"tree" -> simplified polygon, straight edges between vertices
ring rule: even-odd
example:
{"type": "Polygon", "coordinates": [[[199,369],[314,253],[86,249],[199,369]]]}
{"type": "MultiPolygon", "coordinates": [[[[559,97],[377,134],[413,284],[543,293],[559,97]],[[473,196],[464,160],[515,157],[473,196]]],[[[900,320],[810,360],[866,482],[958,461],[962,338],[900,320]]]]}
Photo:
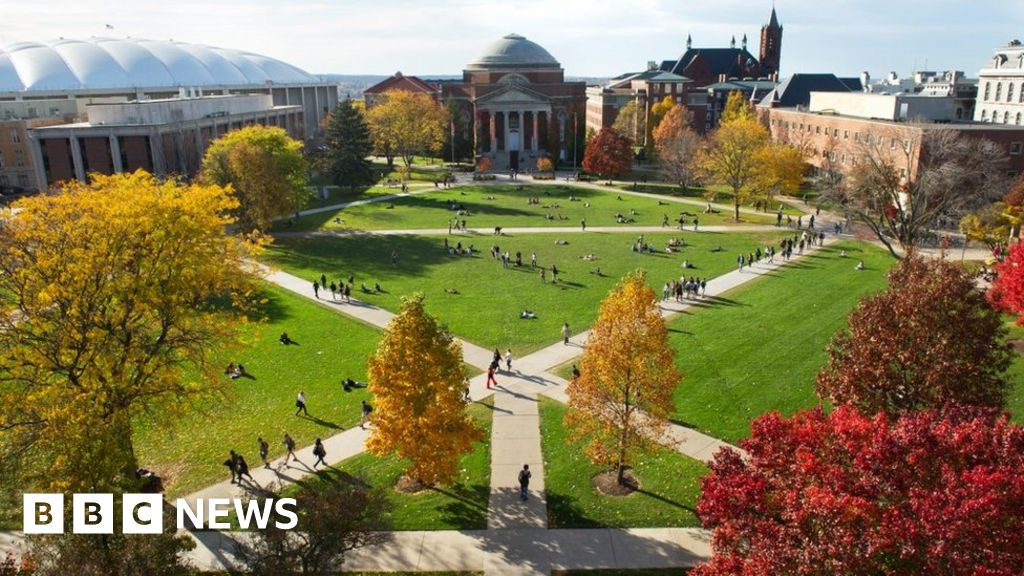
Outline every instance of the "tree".
{"type": "Polygon", "coordinates": [[[427,94],[398,91],[393,91],[386,94],[386,99],[369,110],[368,115],[370,129],[376,148],[389,151],[403,160],[405,171],[409,172],[415,155],[439,151],[445,140],[445,132],[448,128],[448,117],[445,109],[427,94]]]}
{"type": "Polygon", "coordinates": [[[667,178],[677,183],[685,190],[694,174],[697,156],[700,149],[701,139],[690,127],[689,114],[685,106],[676,104],[668,111],[655,130],[653,136],[660,168],[667,178]]]}
{"type": "Polygon", "coordinates": [[[646,275],[639,271],[626,276],[601,304],[599,314],[581,361],[581,377],[571,380],[567,389],[569,409],[565,421],[573,441],[586,440],[586,454],[596,463],[614,465],[619,485],[625,483],[625,472],[634,451],[648,449],[662,438],[669,417],[674,410],[673,392],[681,377],[674,365],[674,352],[667,343],[667,328],[659,309],[656,296],[646,282],[646,275]]]}
{"type": "Polygon", "coordinates": [[[719,128],[711,135],[709,143],[702,152],[699,162],[701,170],[709,180],[723,183],[729,186],[733,195],[735,214],[735,219],[739,221],[739,210],[741,205],[752,192],[750,188],[752,182],[759,172],[762,160],[759,155],[769,141],[768,131],[754,119],[738,118],[721,124],[719,128]]]}
{"type": "MultiPolygon", "coordinates": [[[[305,484],[295,496],[298,525],[292,530],[276,528],[278,523],[287,523],[288,519],[273,513],[266,529],[249,532],[248,537],[238,542],[238,551],[250,574],[257,576],[273,576],[298,572],[304,574],[324,574],[340,569],[346,553],[377,540],[375,535],[386,528],[384,519],[393,507],[381,489],[370,487],[358,479],[321,476],[317,481],[305,484]]],[[[277,499],[280,495],[271,489],[267,496],[277,499]]]]}
{"type": "Polygon", "coordinates": [[[611,178],[628,172],[632,167],[633,159],[632,142],[612,128],[603,128],[597,136],[588,143],[584,153],[582,165],[585,171],[598,175],[604,178],[611,178]]]}
{"type": "MultiPolygon", "coordinates": [[[[651,106],[648,121],[648,131],[649,135],[653,135],[669,111],[679,105],[675,101],[672,96],[665,96],[662,100],[651,106]]],[[[648,137],[648,142],[652,139],[648,137]]]]}
{"type": "Polygon", "coordinates": [[[352,192],[357,185],[366,184],[373,181],[371,166],[368,156],[372,153],[373,147],[370,140],[369,129],[363,114],[353,106],[351,99],[347,99],[339,103],[334,112],[326,134],[327,151],[329,162],[328,172],[333,182],[339,186],[348,186],[352,192]]]}
{"type": "Polygon", "coordinates": [[[763,200],[765,205],[771,204],[776,195],[789,195],[796,194],[801,188],[806,167],[804,160],[804,154],[799,149],[784,143],[769,143],[761,148],[755,156],[756,168],[750,184],[750,188],[756,196],[763,200]]]}
{"type": "Polygon", "coordinates": [[[536,169],[540,172],[550,172],[554,169],[554,165],[552,161],[549,157],[543,156],[537,159],[536,165],[536,169]]]}
{"type": "Polygon", "coordinates": [[[996,277],[987,295],[988,300],[998,310],[1016,315],[1018,325],[1024,326],[1024,244],[1018,243],[1013,245],[1005,259],[996,265],[996,277]]]}
{"type": "Polygon", "coordinates": [[[224,187],[231,186],[239,200],[237,223],[244,231],[268,229],[274,218],[293,213],[303,206],[312,193],[307,184],[307,166],[302,154],[302,143],[289,137],[283,129],[274,127],[251,126],[225,134],[211,144],[204,157],[200,177],[203,182],[224,187]]]}
{"type": "Polygon", "coordinates": [[[1005,153],[991,140],[962,135],[951,129],[928,129],[922,131],[917,143],[897,133],[863,140],[859,154],[854,157],[855,164],[845,185],[824,191],[824,197],[841,205],[858,220],[868,226],[894,257],[900,258],[897,246],[906,252],[918,245],[930,225],[940,217],[959,219],[965,214],[998,200],[1006,191],[1007,183],[1004,174],[1005,153]]]}
{"type": "Polygon", "coordinates": [[[482,434],[466,413],[467,404],[464,395],[466,376],[463,368],[461,345],[424,308],[422,294],[403,300],[399,314],[392,319],[373,356],[368,360],[369,390],[374,396],[376,404],[372,418],[374,424],[366,447],[371,453],[381,455],[394,453],[410,463],[404,473],[411,479],[425,485],[448,484],[456,478],[460,458],[471,451],[473,442],[482,438],[482,434]]]}
{"type": "Polygon", "coordinates": [[[27,454],[41,464],[42,476],[25,478],[21,485],[46,491],[95,492],[137,491],[136,462],[132,441],[132,418],[147,413],[177,413],[205,394],[217,393],[224,380],[210,353],[237,342],[237,330],[256,290],[256,271],[250,260],[259,244],[227,233],[239,202],[221,186],[161,181],[141,171],[113,176],[92,175],[90,184],[71,183],[59,194],[30,197],[17,202],[18,214],[6,216],[0,231],[0,422],[4,422],[1,443],[8,454],[27,454]]]}
{"type": "Polygon", "coordinates": [[[753,107],[741,91],[733,91],[728,94],[727,100],[720,119],[720,125],[732,122],[738,120],[753,121],[757,121],[756,113],[753,107]]]}
{"type": "Polygon", "coordinates": [[[635,100],[632,100],[620,108],[612,127],[619,134],[624,137],[629,139],[632,143],[643,143],[647,130],[647,112],[644,106],[635,100]]]}
{"type": "Polygon", "coordinates": [[[1007,206],[1002,202],[995,202],[973,213],[965,215],[960,222],[960,229],[964,234],[967,241],[973,240],[981,242],[990,248],[997,248],[1009,240],[1012,226],[1007,215],[1007,206]]]}
{"type": "Polygon", "coordinates": [[[480,173],[485,173],[489,171],[493,168],[493,161],[487,156],[483,156],[478,159],[476,167],[476,171],[480,173]]]}
{"type": "Polygon", "coordinates": [[[745,460],[731,448],[719,451],[703,484],[697,511],[705,527],[713,529],[711,561],[695,569],[694,576],[765,574],[884,574],[896,576],[926,574],[1016,575],[1024,569],[1024,431],[995,409],[951,407],[908,414],[893,422],[883,414],[868,417],[845,405],[826,415],[819,409],[784,418],[773,412],[754,421],[751,438],[741,444],[750,456],[745,460]]]}
{"type": "Polygon", "coordinates": [[[850,404],[870,415],[880,410],[888,414],[898,414],[905,411],[939,407],[948,402],[999,407],[1003,404],[1008,385],[1003,373],[1011,363],[1012,353],[1003,340],[1005,333],[1000,316],[987,305],[982,294],[975,289],[972,279],[959,266],[940,260],[914,256],[903,259],[889,274],[889,287],[881,293],[865,299],[849,315],[849,329],[838,332],[828,347],[829,362],[817,377],[817,393],[835,404],[850,404]]]}

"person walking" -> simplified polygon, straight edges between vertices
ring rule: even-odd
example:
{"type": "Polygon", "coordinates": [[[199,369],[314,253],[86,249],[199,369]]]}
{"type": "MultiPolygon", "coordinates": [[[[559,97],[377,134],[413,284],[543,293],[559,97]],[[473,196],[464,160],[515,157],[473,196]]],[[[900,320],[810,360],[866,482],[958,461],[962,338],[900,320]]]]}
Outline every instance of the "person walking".
{"type": "Polygon", "coordinates": [[[344,286],[344,296],[346,303],[350,303],[351,287],[350,283],[344,286]]]}
{"type": "Polygon", "coordinates": [[[264,465],[264,468],[269,469],[270,465],[268,461],[269,445],[262,437],[258,437],[258,441],[259,453],[262,461],[264,465]]]}
{"type": "Polygon", "coordinates": [[[737,257],[738,269],[741,273],[744,265],[744,257],[741,253],[741,255],[737,257]]]}
{"type": "Polygon", "coordinates": [[[290,459],[297,461],[299,460],[294,452],[296,444],[292,437],[286,432],[283,437],[283,443],[286,449],[286,455],[284,463],[286,466],[290,459]]]}
{"type": "Polygon", "coordinates": [[[584,232],[586,231],[586,221],[587,220],[583,219],[581,221],[581,231],[584,232]]]}
{"type": "Polygon", "coordinates": [[[540,275],[540,280],[542,284],[546,283],[546,273],[544,268],[542,268],[541,267],[539,277],[540,275]]]}
{"type": "Polygon", "coordinates": [[[505,359],[506,367],[507,372],[511,372],[511,367],[513,358],[512,353],[510,348],[507,348],[504,359],[505,359]]]}
{"type": "Polygon", "coordinates": [[[558,275],[559,273],[556,265],[552,264],[551,269],[552,283],[557,283],[558,279],[558,275]]]}
{"type": "Polygon", "coordinates": [[[314,294],[316,299],[319,299],[319,295],[320,285],[318,281],[314,280],[313,284],[313,288],[314,294]]]}
{"type": "Polygon", "coordinates": [[[537,264],[537,256],[535,252],[534,252],[532,253],[531,254],[531,268],[536,268],[537,264]]]}
{"type": "Polygon", "coordinates": [[[229,450],[229,457],[223,464],[228,467],[231,473],[231,484],[235,484],[238,477],[238,456],[234,450],[229,450]]]}
{"type": "Polygon", "coordinates": [[[563,341],[564,345],[568,345],[571,334],[570,326],[569,326],[568,322],[564,322],[561,333],[562,333],[563,341]]]}
{"type": "Polygon", "coordinates": [[[327,280],[326,275],[322,273],[320,279],[320,285],[321,287],[326,289],[327,285],[327,280]]]}
{"type": "Polygon", "coordinates": [[[450,219],[448,219],[448,235],[451,235],[452,231],[452,220],[450,219]]]}
{"type": "Polygon", "coordinates": [[[520,497],[522,501],[526,501],[528,497],[528,493],[529,485],[532,474],[527,463],[524,465],[518,476],[518,480],[520,487],[520,497]]]}
{"type": "Polygon", "coordinates": [[[497,347],[494,351],[492,358],[492,363],[496,364],[500,363],[500,362],[502,358],[501,354],[498,348],[497,347]]]}
{"type": "Polygon", "coordinates": [[[360,428],[365,428],[365,426],[369,421],[370,414],[371,414],[373,409],[371,405],[364,400],[361,400],[361,417],[360,428]]]}
{"type": "Polygon", "coordinates": [[[298,394],[295,404],[297,408],[296,413],[296,417],[300,412],[307,416],[308,414],[304,392],[300,391],[298,394]]]}
{"type": "Polygon", "coordinates": [[[498,363],[493,361],[489,366],[487,372],[487,376],[486,385],[487,389],[491,389],[492,385],[497,386],[498,384],[494,376],[498,363]]]}
{"type": "Polygon", "coordinates": [[[237,469],[238,483],[241,483],[243,476],[248,478],[251,483],[255,480],[250,473],[248,464],[247,463],[242,455],[238,455],[237,464],[237,469]]]}
{"type": "Polygon", "coordinates": [[[313,450],[313,453],[316,458],[313,465],[314,470],[320,463],[327,467],[324,459],[326,455],[326,451],[320,438],[316,438],[315,443],[313,450]]]}

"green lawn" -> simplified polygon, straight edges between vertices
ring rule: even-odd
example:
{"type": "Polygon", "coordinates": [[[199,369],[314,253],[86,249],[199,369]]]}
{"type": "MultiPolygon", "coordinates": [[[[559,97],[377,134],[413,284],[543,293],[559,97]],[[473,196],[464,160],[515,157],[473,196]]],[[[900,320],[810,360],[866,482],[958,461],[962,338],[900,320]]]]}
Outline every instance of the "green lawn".
{"type": "MultiPolygon", "coordinates": [[[[707,201],[705,194],[714,193],[714,202],[731,206],[733,202],[733,194],[727,186],[720,185],[702,186],[691,186],[684,189],[673,183],[658,182],[638,183],[634,187],[633,183],[624,183],[615,183],[615,188],[626,190],[665,195],[675,197],[687,198],[703,202],[707,201]]],[[[773,212],[766,214],[774,224],[774,215],[779,205],[782,206],[783,214],[788,214],[796,217],[805,214],[801,210],[787,203],[780,201],[776,201],[773,212]]],[[[750,204],[744,204],[741,208],[754,208],[750,204]]]]}
{"type": "Polygon", "coordinates": [[[346,376],[361,382],[366,382],[365,358],[374,351],[379,335],[376,329],[347,318],[275,287],[267,286],[266,322],[253,324],[247,330],[247,338],[255,344],[238,352],[236,357],[223,360],[243,363],[252,377],[231,381],[229,393],[218,402],[195,407],[183,419],[164,424],[147,418],[137,420],[134,441],[140,465],[155,470],[167,480],[168,496],[179,496],[228,478],[223,463],[230,448],[244,455],[253,467],[259,463],[257,437],[261,435],[270,442],[272,459],[283,454],[282,435],[287,430],[303,448],[319,436],[329,436],[359,423],[361,400],[369,397],[364,388],[345,393],[339,383],[346,376]],[[300,389],[306,393],[311,418],[294,416],[294,400],[300,389]],[[282,346],[277,339],[284,330],[298,345],[282,346]]]}
{"type": "Polygon", "coordinates": [[[377,487],[384,487],[394,508],[386,520],[392,530],[459,530],[486,529],[488,504],[490,491],[490,443],[493,403],[492,396],[470,405],[469,413],[484,433],[484,440],[475,444],[475,450],[461,459],[459,477],[452,486],[428,489],[416,494],[403,494],[392,489],[401,475],[404,462],[395,457],[379,457],[364,453],[345,460],[320,474],[344,475],[377,487]]]}
{"type": "Polygon", "coordinates": [[[677,418],[680,422],[730,442],[749,436],[749,423],[757,417],[774,409],[786,414],[817,404],[814,388],[815,376],[826,360],[825,347],[837,330],[845,325],[848,313],[863,296],[876,292],[885,286],[885,271],[896,262],[880,249],[861,243],[843,242],[811,254],[768,276],[753,281],[726,294],[712,305],[683,315],[670,323],[670,343],[677,352],[677,364],[685,377],[676,392],[677,418]],[[861,272],[854,269],[859,258],[865,261],[867,269],[861,272]],[[848,257],[840,258],[840,251],[846,249],[848,257]]]}
{"type": "MultiPolygon", "coordinates": [[[[338,204],[361,200],[389,194],[393,194],[399,191],[397,188],[391,188],[381,185],[366,187],[364,186],[356,187],[353,192],[349,187],[339,187],[332,185],[327,185],[327,190],[328,196],[326,200],[317,197],[315,190],[306,203],[302,210],[313,209],[338,204]]],[[[279,225],[281,230],[285,228],[279,225]]]]}
{"type": "MultiPolygon", "coordinates": [[[[683,211],[690,227],[695,216],[702,225],[735,224],[730,213],[704,214],[699,206],[617,194],[615,190],[603,191],[569,185],[550,184],[526,186],[520,192],[515,185],[494,184],[461,186],[448,189],[439,189],[389,202],[368,204],[333,212],[300,218],[291,230],[367,230],[400,229],[409,230],[446,228],[449,220],[458,217],[457,210],[451,210],[452,202],[469,211],[466,217],[468,227],[577,227],[585,218],[589,226],[618,226],[616,214],[635,220],[634,225],[661,226],[665,215],[674,225],[683,211]],[[541,204],[528,204],[530,197],[539,198],[541,204]],[[577,197],[580,201],[569,201],[570,196],[577,197]]],[[[745,223],[774,224],[774,216],[742,215],[745,223]]]]}
{"type": "MultiPolygon", "coordinates": [[[[481,252],[472,256],[450,256],[443,249],[441,237],[404,236],[287,238],[278,240],[267,252],[266,262],[311,281],[326,273],[332,281],[354,273],[357,293],[361,282],[372,288],[379,281],[384,294],[353,294],[367,301],[393,311],[399,307],[400,297],[419,291],[425,293],[428,310],[440,317],[456,334],[485,347],[511,348],[517,357],[558,340],[562,323],[568,321],[575,332],[582,331],[596,319],[597,305],[624,274],[641,267],[649,271],[651,283],[660,294],[662,283],[683,273],[680,265],[687,259],[697,267],[685,272],[689,275],[713,277],[733,268],[738,252],[744,253],[780,237],[778,231],[746,234],[720,233],[681,234],[691,245],[677,253],[637,254],[629,250],[636,237],[628,234],[589,233],[564,235],[569,245],[556,245],[557,234],[536,234],[496,237],[488,235],[450,237],[450,242],[474,243],[481,252]],[[500,261],[490,258],[489,250],[492,243],[523,256],[524,267],[503,269],[500,261]],[[537,270],[530,270],[530,253],[537,252],[539,266],[556,265],[560,270],[559,282],[542,284],[537,270]],[[522,320],[518,317],[525,308],[535,312],[537,320],[522,320]],[[400,255],[397,267],[389,264],[393,250],[400,255]],[[585,262],[580,257],[594,253],[598,260],[585,262]],[[458,289],[458,295],[444,293],[446,288],[458,289]],[[710,252],[714,245],[723,247],[721,252],[710,252]],[[599,266],[603,275],[591,274],[599,266]]],[[[669,237],[680,237],[680,233],[649,234],[645,239],[663,250],[669,237]]]]}
{"type": "MultiPolygon", "coordinates": [[[[1007,397],[1006,408],[1016,422],[1024,424],[1024,355],[1017,354],[1007,373],[1007,378],[1010,384],[1010,389],[1007,397]]],[[[1016,325],[1013,318],[1008,317],[1006,324],[1010,330],[1008,336],[1009,340],[1024,340],[1024,328],[1016,325]]]]}
{"type": "Polygon", "coordinates": [[[580,445],[568,442],[563,420],[567,407],[553,400],[542,398],[540,406],[542,441],[549,520],[549,528],[639,527],[687,527],[700,525],[695,509],[700,490],[700,480],[709,471],[704,464],[666,448],[649,455],[640,456],[632,469],[640,482],[640,490],[628,496],[614,497],[601,495],[592,486],[590,478],[606,469],[592,464],[585,456],[580,445]]]}

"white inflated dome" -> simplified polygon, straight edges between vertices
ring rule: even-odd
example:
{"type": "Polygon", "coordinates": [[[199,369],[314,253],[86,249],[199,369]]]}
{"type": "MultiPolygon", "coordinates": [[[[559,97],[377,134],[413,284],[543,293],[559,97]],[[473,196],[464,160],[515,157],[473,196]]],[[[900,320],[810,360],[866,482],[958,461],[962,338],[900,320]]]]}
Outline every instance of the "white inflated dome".
{"type": "Polygon", "coordinates": [[[138,39],[93,38],[88,40],[61,39],[43,43],[19,42],[0,47],[0,92],[26,92],[77,91],[140,88],[266,85],[272,84],[306,84],[318,82],[316,78],[298,68],[275,59],[253,53],[181,42],[138,39]]]}

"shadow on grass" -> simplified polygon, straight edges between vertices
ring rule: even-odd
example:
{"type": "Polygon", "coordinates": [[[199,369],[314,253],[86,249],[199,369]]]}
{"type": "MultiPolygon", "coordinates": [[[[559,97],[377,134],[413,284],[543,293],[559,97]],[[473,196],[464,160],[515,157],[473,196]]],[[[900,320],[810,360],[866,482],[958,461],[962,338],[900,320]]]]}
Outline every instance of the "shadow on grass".
{"type": "Polygon", "coordinates": [[[455,500],[440,507],[443,521],[449,525],[458,526],[476,526],[480,528],[486,528],[486,517],[490,491],[489,486],[480,484],[475,484],[468,486],[461,484],[457,484],[449,488],[436,487],[428,489],[455,500]]]}
{"type": "Polygon", "coordinates": [[[378,281],[384,284],[390,279],[424,274],[427,269],[448,262],[451,257],[444,251],[440,241],[418,236],[404,236],[345,237],[287,238],[278,240],[267,252],[268,259],[276,266],[288,269],[303,269],[308,273],[318,277],[320,273],[330,273],[331,276],[353,274],[357,289],[354,296],[364,295],[358,290],[359,283],[365,283],[369,286],[378,281]],[[393,251],[400,255],[398,266],[392,266],[389,259],[393,251]]]}

